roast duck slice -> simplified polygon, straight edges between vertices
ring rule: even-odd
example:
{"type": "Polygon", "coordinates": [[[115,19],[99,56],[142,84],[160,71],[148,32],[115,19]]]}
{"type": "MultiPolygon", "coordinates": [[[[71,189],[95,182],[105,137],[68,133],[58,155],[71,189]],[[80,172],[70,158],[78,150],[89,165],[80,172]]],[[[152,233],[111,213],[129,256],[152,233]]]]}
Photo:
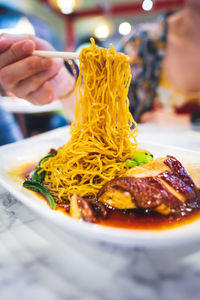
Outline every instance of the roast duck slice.
{"type": "Polygon", "coordinates": [[[165,215],[174,214],[183,214],[199,206],[200,198],[199,192],[200,186],[200,164],[186,164],[183,166],[177,159],[172,156],[167,156],[167,157],[155,159],[155,160],[146,164],[128,170],[125,176],[116,178],[110,181],[102,187],[98,194],[98,200],[110,207],[122,210],[140,208],[146,211],[153,210],[165,215]]]}

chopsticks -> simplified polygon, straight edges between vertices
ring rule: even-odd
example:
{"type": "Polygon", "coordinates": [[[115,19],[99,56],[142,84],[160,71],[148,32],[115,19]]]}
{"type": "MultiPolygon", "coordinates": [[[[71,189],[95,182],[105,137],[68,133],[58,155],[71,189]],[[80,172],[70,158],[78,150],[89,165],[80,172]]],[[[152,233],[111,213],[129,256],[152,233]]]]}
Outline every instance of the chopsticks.
{"type": "MultiPolygon", "coordinates": [[[[54,51],[46,51],[36,50],[32,52],[33,55],[37,55],[42,57],[55,58],[63,58],[65,60],[74,60],[79,59],[79,54],[75,52],[70,52],[54,51]]],[[[128,55],[127,57],[127,61],[130,62],[131,62],[131,59],[128,55]]]]}
{"type": "Polygon", "coordinates": [[[72,60],[79,59],[79,54],[75,52],[70,52],[48,51],[44,51],[36,50],[31,54],[40,56],[44,57],[55,58],[63,58],[65,60],[70,60],[68,59],[72,60]]]}

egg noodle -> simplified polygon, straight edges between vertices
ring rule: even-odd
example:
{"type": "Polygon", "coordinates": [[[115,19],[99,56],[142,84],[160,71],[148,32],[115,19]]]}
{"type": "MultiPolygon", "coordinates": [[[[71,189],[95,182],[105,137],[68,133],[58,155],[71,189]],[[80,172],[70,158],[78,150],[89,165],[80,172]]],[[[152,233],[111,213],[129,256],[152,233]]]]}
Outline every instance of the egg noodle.
{"type": "Polygon", "coordinates": [[[75,110],[75,120],[71,126],[71,139],[63,146],[58,151],[56,155],[41,163],[41,167],[46,173],[43,184],[50,192],[54,196],[61,202],[65,200],[70,200],[72,194],[76,193],[83,197],[87,197],[92,200],[96,198],[96,194],[103,185],[110,180],[116,177],[121,176],[126,172],[127,168],[125,163],[126,159],[132,157],[137,146],[136,138],[138,130],[135,122],[129,110],[129,101],[127,97],[131,77],[130,72],[130,66],[126,55],[116,52],[112,45],[110,49],[101,48],[96,46],[94,39],[91,39],[92,46],[82,49],[79,57],[80,63],[80,70],[75,92],[77,102],[75,110]],[[135,129],[130,129],[132,125],[135,129]]]}

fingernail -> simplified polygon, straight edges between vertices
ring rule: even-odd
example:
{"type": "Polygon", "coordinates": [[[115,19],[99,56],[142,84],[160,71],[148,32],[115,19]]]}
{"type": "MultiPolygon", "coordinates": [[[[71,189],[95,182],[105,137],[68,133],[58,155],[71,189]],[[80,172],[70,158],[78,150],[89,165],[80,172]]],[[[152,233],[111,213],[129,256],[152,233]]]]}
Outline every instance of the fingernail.
{"type": "Polygon", "coordinates": [[[24,52],[29,52],[33,51],[33,47],[32,43],[31,43],[27,41],[23,43],[22,50],[24,52]]]}
{"type": "Polygon", "coordinates": [[[52,60],[50,59],[46,59],[46,58],[42,60],[42,64],[44,68],[50,68],[52,65],[52,60]]]}

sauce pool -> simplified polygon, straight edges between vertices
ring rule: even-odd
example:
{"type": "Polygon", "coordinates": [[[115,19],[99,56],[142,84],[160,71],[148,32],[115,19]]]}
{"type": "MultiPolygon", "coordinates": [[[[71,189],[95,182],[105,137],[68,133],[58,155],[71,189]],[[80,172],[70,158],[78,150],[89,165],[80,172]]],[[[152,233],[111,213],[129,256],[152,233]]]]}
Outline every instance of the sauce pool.
{"type": "Polygon", "coordinates": [[[155,212],[148,213],[142,212],[129,212],[125,213],[114,210],[109,210],[109,218],[104,220],[99,220],[98,224],[106,226],[127,229],[150,230],[165,230],[174,228],[182,226],[190,223],[200,218],[200,208],[193,210],[185,216],[167,216],[159,214],[155,212]]]}

